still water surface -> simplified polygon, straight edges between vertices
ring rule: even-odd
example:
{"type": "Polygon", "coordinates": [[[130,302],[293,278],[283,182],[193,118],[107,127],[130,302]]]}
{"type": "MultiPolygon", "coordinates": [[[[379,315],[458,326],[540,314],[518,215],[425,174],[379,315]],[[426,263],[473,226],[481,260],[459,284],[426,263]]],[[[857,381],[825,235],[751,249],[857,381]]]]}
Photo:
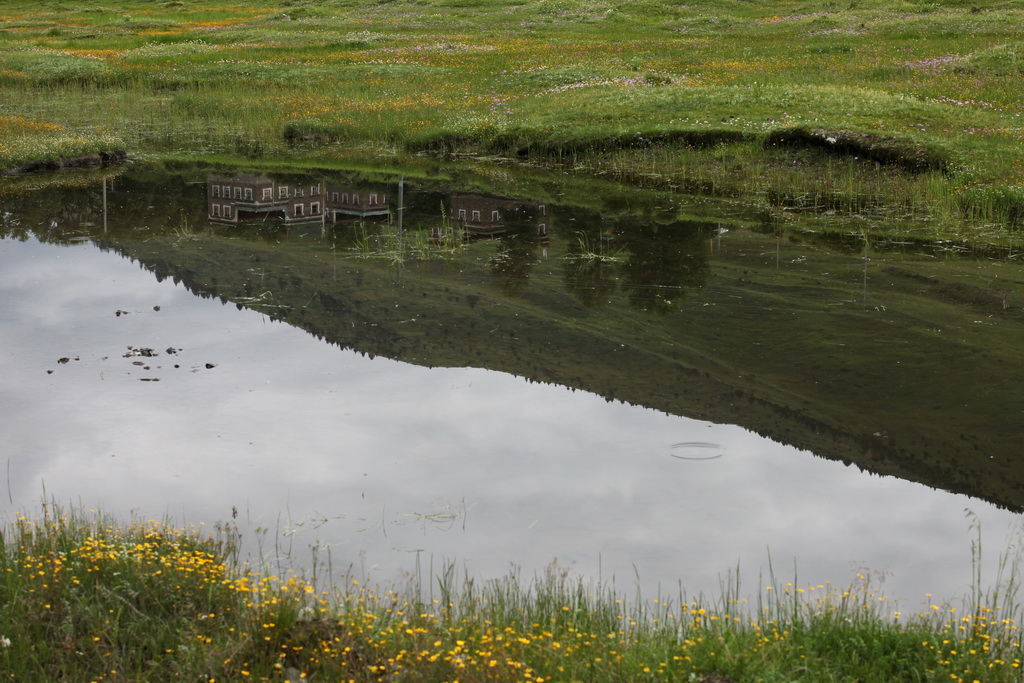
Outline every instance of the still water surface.
{"type": "MultiPolygon", "coordinates": [[[[971,578],[968,508],[982,524],[990,569],[1017,522],[1022,496],[1013,459],[1021,418],[1016,350],[1021,317],[1012,295],[1024,280],[1015,259],[1002,256],[814,243],[733,218],[679,218],[680,205],[652,217],[649,206],[602,212],[532,197],[501,198],[434,185],[404,187],[407,228],[458,225],[458,209],[473,203],[520,218],[449,258],[394,263],[359,238],[398,220],[394,209],[377,222],[291,223],[285,214],[237,225],[213,218],[211,188],[235,179],[191,171],[171,177],[129,170],[108,187],[105,231],[101,186],[23,193],[5,200],[0,257],[0,393],[7,484],[2,506],[9,514],[37,509],[42,499],[208,527],[233,519],[267,560],[307,568],[314,551],[338,569],[386,582],[452,562],[477,579],[539,572],[552,563],[623,588],[714,593],[726,572],[739,566],[747,589],[765,582],[769,557],[782,580],[808,584],[850,582],[858,572],[883,582],[881,590],[909,607],[964,592],[971,578]],[[581,259],[582,233],[592,258],[599,244],[606,259],[581,259]]],[[[293,188],[320,180],[276,178],[293,188]]],[[[368,191],[365,178],[335,180],[368,191]]]]}

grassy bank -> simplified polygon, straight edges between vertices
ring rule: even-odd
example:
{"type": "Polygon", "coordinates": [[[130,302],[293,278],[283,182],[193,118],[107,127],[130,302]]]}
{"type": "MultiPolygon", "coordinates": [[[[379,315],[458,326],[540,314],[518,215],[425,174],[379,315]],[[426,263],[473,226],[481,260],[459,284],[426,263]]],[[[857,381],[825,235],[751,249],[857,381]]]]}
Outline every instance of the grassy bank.
{"type": "Polygon", "coordinates": [[[150,521],[116,525],[92,513],[66,513],[48,506],[37,520],[18,519],[4,527],[0,563],[0,665],[12,680],[244,680],[601,681],[684,680],[699,681],[1016,681],[1022,657],[1012,583],[985,595],[978,589],[960,605],[935,604],[922,614],[902,614],[864,578],[849,587],[766,585],[749,604],[736,584],[724,585],[719,597],[624,598],[605,587],[579,581],[556,567],[527,582],[516,576],[479,584],[450,570],[431,580],[396,591],[363,586],[350,577],[341,589],[323,590],[297,577],[273,578],[235,560],[236,536],[225,526],[212,537],[150,521]]]}
{"type": "Polygon", "coordinates": [[[684,190],[739,196],[784,211],[830,211],[836,206],[893,206],[896,215],[913,202],[914,217],[1016,226],[1024,216],[1023,102],[1017,84],[1024,69],[1023,3],[991,0],[883,3],[877,0],[740,3],[718,0],[682,5],[656,0],[608,1],[400,0],[369,5],[348,0],[216,3],[199,0],[164,2],[21,3],[15,0],[0,10],[0,128],[11,131],[0,144],[0,167],[119,145],[136,155],[231,154],[250,158],[343,159],[357,152],[385,158],[421,150],[442,154],[487,154],[545,163],[560,162],[586,172],[619,174],[624,180],[654,176],[684,190]]]}

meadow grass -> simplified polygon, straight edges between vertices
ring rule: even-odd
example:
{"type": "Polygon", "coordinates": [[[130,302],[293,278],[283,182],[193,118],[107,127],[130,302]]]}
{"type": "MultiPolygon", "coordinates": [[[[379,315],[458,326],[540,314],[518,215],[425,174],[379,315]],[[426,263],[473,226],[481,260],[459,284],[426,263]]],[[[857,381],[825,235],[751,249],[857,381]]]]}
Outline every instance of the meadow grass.
{"type": "Polygon", "coordinates": [[[33,3],[9,0],[0,11],[0,118],[16,134],[0,137],[0,169],[42,158],[122,146],[135,156],[234,155],[252,159],[316,156],[329,161],[354,146],[366,146],[381,157],[417,152],[502,155],[536,163],[561,163],[588,173],[652,174],[683,187],[707,186],[768,205],[782,188],[813,197],[809,202],[891,204],[942,220],[1016,227],[1024,217],[1024,132],[1019,81],[1024,68],[1024,45],[1019,38],[1024,6],[1019,0],[856,2],[821,0],[740,3],[712,0],[682,6],[662,0],[542,0],[526,3],[505,0],[245,1],[223,6],[206,0],[33,3]],[[864,143],[840,148],[778,145],[789,131],[846,132],[864,143]],[[899,155],[932,159],[929,167],[906,170],[899,155]],[[878,143],[897,155],[878,157],[878,143]]]}
{"type": "Polygon", "coordinates": [[[18,517],[4,526],[0,558],[0,664],[12,680],[218,680],[618,681],[669,680],[692,681],[1019,681],[1022,654],[1017,621],[1016,564],[1007,565],[996,590],[982,591],[979,571],[973,592],[958,606],[935,604],[922,613],[903,614],[862,575],[851,586],[781,584],[772,575],[748,601],[733,573],[717,596],[625,597],[604,584],[582,580],[554,564],[528,581],[514,573],[495,581],[478,582],[448,566],[436,577],[416,576],[400,589],[368,586],[349,576],[326,588],[293,574],[275,576],[238,560],[238,532],[229,522],[210,534],[150,520],[118,524],[92,511],[68,511],[49,504],[35,520],[18,517]]]}

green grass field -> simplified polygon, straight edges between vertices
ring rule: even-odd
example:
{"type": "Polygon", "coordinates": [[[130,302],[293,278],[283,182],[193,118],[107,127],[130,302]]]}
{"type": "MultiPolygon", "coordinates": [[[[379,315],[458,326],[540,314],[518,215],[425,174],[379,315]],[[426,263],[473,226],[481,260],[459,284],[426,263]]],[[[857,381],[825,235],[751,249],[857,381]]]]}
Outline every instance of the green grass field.
{"type": "Polygon", "coordinates": [[[449,567],[435,577],[416,577],[407,588],[392,589],[362,585],[358,578],[344,577],[343,585],[325,589],[300,576],[273,577],[236,561],[237,533],[231,525],[219,526],[214,536],[149,520],[118,524],[94,512],[69,512],[47,505],[38,519],[18,518],[4,525],[0,556],[0,666],[9,680],[110,681],[398,681],[689,681],[705,683],[752,681],[1019,681],[1022,657],[1013,584],[1017,565],[1007,567],[1005,593],[976,593],[961,604],[936,603],[915,614],[902,614],[861,575],[849,586],[786,584],[770,577],[746,600],[737,581],[729,579],[719,596],[624,597],[604,586],[580,581],[556,565],[530,580],[515,576],[478,584],[449,567]]]}
{"type": "Polygon", "coordinates": [[[400,0],[370,4],[339,0],[216,4],[208,1],[32,3],[9,0],[0,11],[0,167],[121,147],[136,157],[282,159],[312,164],[369,156],[390,164],[410,153],[495,155],[535,163],[559,163],[588,173],[653,176],[755,201],[812,208],[844,202],[916,207],[944,220],[1016,227],[1024,218],[1021,75],[1024,71],[1024,2],[994,0],[885,3],[875,0],[746,3],[718,0],[682,5],[659,0],[604,2],[554,0],[520,3],[497,0],[400,0]]]}

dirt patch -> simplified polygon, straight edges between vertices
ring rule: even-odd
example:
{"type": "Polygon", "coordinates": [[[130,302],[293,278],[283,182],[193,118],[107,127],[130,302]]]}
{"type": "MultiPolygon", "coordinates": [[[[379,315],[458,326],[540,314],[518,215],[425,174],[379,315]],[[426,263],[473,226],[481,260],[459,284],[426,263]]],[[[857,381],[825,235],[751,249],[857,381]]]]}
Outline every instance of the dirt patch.
{"type": "MultiPolygon", "coordinates": [[[[759,139],[749,133],[728,129],[712,130],[681,130],[647,134],[639,133],[598,138],[535,140],[521,134],[513,133],[486,139],[462,135],[445,136],[426,141],[415,147],[424,151],[445,155],[486,151],[520,157],[559,157],[606,152],[615,149],[639,149],[662,146],[679,146],[694,149],[703,149],[722,144],[732,144],[759,139]]],[[[812,149],[833,155],[865,160],[915,173],[935,170],[946,172],[951,171],[951,163],[945,151],[907,140],[853,131],[816,128],[794,127],[771,132],[762,139],[766,148],[793,148],[812,149]]]]}
{"type": "Polygon", "coordinates": [[[329,126],[309,121],[288,122],[284,127],[282,134],[283,138],[289,145],[314,143],[319,144],[328,144],[338,141],[340,133],[329,126]]]}
{"type": "Polygon", "coordinates": [[[657,146],[677,145],[694,149],[702,149],[721,144],[737,143],[749,138],[746,134],[740,131],[726,130],[700,130],[698,131],[674,131],[644,135],[638,132],[634,135],[614,136],[597,140],[576,140],[552,141],[528,143],[517,150],[517,155],[521,157],[536,154],[552,156],[560,154],[603,151],[613,149],[639,149],[657,146]]]}
{"type": "Polygon", "coordinates": [[[733,680],[723,675],[716,673],[709,673],[699,676],[696,680],[700,683],[734,683],[733,680]]]}
{"type": "Polygon", "coordinates": [[[459,135],[444,136],[423,143],[418,147],[425,151],[444,154],[482,150],[505,154],[513,154],[521,158],[532,156],[557,157],[604,152],[615,149],[631,149],[673,145],[697,149],[710,147],[720,144],[735,143],[750,139],[750,135],[739,131],[724,130],[684,130],[645,134],[641,133],[595,138],[532,140],[520,134],[498,135],[487,140],[478,137],[459,135]]]}
{"type": "Polygon", "coordinates": [[[780,130],[769,133],[765,140],[765,147],[788,147],[813,149],[840,156],[852,157],[876,162],[883,165],[895,166],[911,172],[921,172],[933,170],[948,172],[951,166],[949,159],[943,152],[914,142],[872,134],[841,130],[795,127],[780,130]]]}
{"type": "Polygon", "coordinates": [[[102,151],[97,154],[51,160],[40,160],[28,162],[15,167],[0,170],[0,175],[6,176],[45,172],[50,172],[68,169],[97,166],[103,166],[121,163],[127,159],[127,153],[123,150],[114,150],[112,151],[102,151]]]}

